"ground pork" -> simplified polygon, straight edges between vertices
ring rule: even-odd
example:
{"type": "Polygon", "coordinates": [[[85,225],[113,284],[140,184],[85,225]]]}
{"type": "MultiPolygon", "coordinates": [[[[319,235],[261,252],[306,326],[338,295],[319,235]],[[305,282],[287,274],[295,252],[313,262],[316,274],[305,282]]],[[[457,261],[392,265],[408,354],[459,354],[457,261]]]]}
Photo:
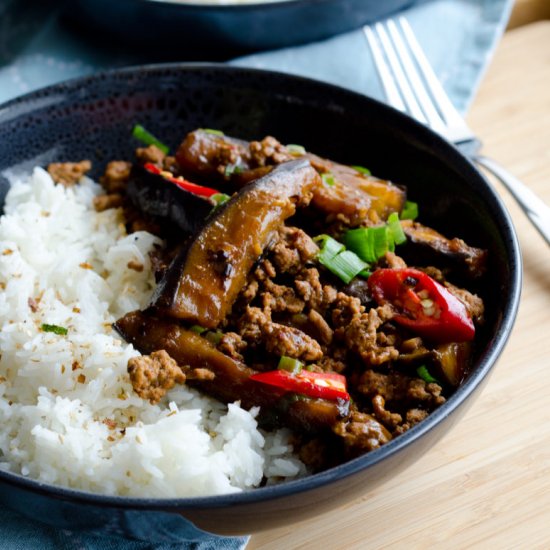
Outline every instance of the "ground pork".
{"type": "Polygon", "coordinates": [[[397,372],[392,372],[388,374],[379,373],[369,369],[362,374],[356,388],[362,394],[372,399],[378,395],[382,396],[387,404],[398,403],[413,404],[415,407],[421,404],[423,408],[430,410],[444,403],[446,399],[441,395],[442,387],[435,383],[428,383],[418,378],[412,378],[404,374],[397,372]]]}
{"type": "Polygon", "coordinates": [[[148,400],[152,403],[157,403],[164,396],[166,392],[177,384],[183,384],[186,380],[186,376],[175,361],[169,355],[165,350],[154,351],[151,355],[139,356],[132,358],[128,361],[128,371],[134,391],[141,397],[148,400]]]}
{"type": "Polygon", "coordinates": [[[307,361],[314,361],[321,358],[323,353],[319,343],[304,332],[296,328],[271,321],[269,310],[263,311],[255,307],[247,307],[245,314],[239,323],[240,329],[240,334],[244,340],[256,346],[261,345],[270,353],[279,356],[287,356],[307,361]]]}
{"type": "Polygon", "coordinates": [[[88,160],[82,160],[84,161],[76,162],[52,163],[48,165],[47,170],[54,181],[65,186],[70,186],[76,184],[85,174],[91,170],[92,166],[91,162],[88,160]]]}
{"type": "Polygon", "coordinates": [[[354,319],[358,319],[365,311],[365,309],[358,298],[346,294],[342,292],[337,292],[336,299],[333,304],[332,317],[332,323],[335,328],[347,327],[354,319]]]}
{"type": "Polygon", "coordinates": [[[308,319],[315,329],[317,338],[316,339],[325,345],[329,345],[332,341],[334,332],[322,315],[315,310],[310,310],[308,315],[308,319]]]}
{"type": "Polygon", "coordinates": [[[384,305],[353,317],[343,329],[344,333],[344,337],[347,348],[358,354],[366,366],[383,364],[398,358],[399,352],[394,346],[395,340],[393,335],[389,336],[377,331],[383,324],[394,316],[393,309],[388,305],[384,305]]]}
{"type": "Polygon", "coordinates": [[[100,179],[101,184],[108,193],[118,193],[123,192],[126,188],[126,184],[130,176],[132,166],[129,162],[117,160],[119,161],[112,161],[107,164],[104,174],[100,179]]]}
{"type": "Polygon", "coordinates": [[[268,136],[260,141],[252,141],[249,146],[251,163],[254,166],[260,167],[268,165],[276,165],[294,158],[285,146],[281,144],[278,140],[271,136],[268,136]]]}
{"type": "Polygon", "coordinates": [[[136,149],[136,158],[143,163],[151,163],[162,167],[166,154],[154,145],[149,145],[149,146],[136,149]]]}
{"type": "Polygon", "coordinates": [[[320,280],[319,271],[315,268],[307,268],[300,271],[296,278],[295,285],[296,292],[305,302],[308,308],[313,309],[322,313],[335,301],[338,293],[336,289],[329,285],[323,285],[320,280]]]}
{"type": "Polygon", "coordinates": [[[97,212],[101,212],[108,209],[122,207],[124,200],[123,196],[119,193],[114,193],[110,194],[99,195],[93,198],[93,203],[94,207],[97,212]]]}
{"type": "Polygon", "coordinates": [[[467,311],[471,318],[475,320],[478,323],[482,323],[484,314],[484,303],[481,298],[465,289],[459,288],[449,283],[444,284],[448,290],[465,305],[467,311]]]}
{"type": "Polygon", "coordinates": [[[244,361],[244,358],[242,354],[246,348],[247,344],[240,335],[234,332],[228,332],[224,333],[220,341],[217,346],[220,351],[229,356],[235,359],[240,361],[244,361]]]}
{"type": "Polygon", "coordinates": [[[389,411],[385,408],[385,399],[380,395],[375,395],[371,401],[375,418],[381,422],[387,427],[391,429],[394,429],[402,423],[402,416],[397,413],[393,413],[389,411]]]}
{"type": "Polygon", "coordinates": [[[278,240],[271,250],[271,257],[277,269],[281,273],[295,273],[302,268],[304,264],[313,260],[318,253],[319,249],[313,240],[303,231],[295,227],[288,227],[284,226],[279,232],[279,236],[278,240]]]}
{"type": "Polygon", "coordinates": [[[335,424],[333,431],[342,438],[347,454],[351,456],[356,456],[376,449],[388,442],[392,439],[391,433],[380,422],[370,415],[356,411],[353,411],[348,418],[335,424]]]}
{"type": "Polygon", "coordinates": [[[302,312],[304,308],[305,304],[303,300],[297,297],[294,291],[291,287],[275,284],[270,278],[263,281],[262,286],[264,291],[261,294],[263,307],[268,308],[274,312],[287,312],[293,314],[302,312]]]}

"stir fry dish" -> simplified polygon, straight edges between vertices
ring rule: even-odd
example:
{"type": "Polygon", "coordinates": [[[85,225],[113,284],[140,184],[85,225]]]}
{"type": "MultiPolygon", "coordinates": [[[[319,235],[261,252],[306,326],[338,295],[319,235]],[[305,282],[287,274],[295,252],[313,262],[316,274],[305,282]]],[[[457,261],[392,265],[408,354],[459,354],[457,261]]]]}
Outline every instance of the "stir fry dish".
{"type": "MultiPolygon", "coordinates": [[[[239,402],[243,408],[260,407],[259,422],[265,428],[291,427],[295,450],[312,471],[319,471],[378,448],[414,426],[443,404],[468,374],[476,344],[476,334],[484,319],[484,302],[475,292],[482,287],[488,253],[420,223],[425,206],[410,201],[405,187],[375,177],[363,166],[349,166],[317,156],[298,145],[284,145],[271,136],[251,143],[208,129],[198,129],[185,136],[175,154],[139,125],[133,135],[144,143],[133,162],[111,161],[101,181],[106,194],[96,198],[97,210],[122,205],[129,230],[144,228],[162,238],[165,246],[156,248],[152,258],[157,285],[148,308],[118,318],[114,328],[143,355],[128,360],[128,371],[135,393],[155,404],[178,384],[186,384],[226,403],[239,402]]],[[[63,164],[49,167],[56,181],[79,173],[78,165],[63,164]]]]}

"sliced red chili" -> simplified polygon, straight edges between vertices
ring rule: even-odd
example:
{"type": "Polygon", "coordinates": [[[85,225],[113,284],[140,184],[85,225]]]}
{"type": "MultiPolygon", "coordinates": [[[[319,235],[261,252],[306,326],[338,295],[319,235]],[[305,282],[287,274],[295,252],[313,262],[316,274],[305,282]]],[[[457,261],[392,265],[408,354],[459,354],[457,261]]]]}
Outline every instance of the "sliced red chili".
{"type": "Polygon", "coordinates": [[[350,398],[346,388],[346,378],[342,375],[335,373],[319,373],[302,370],[300,373],[294,374],[284,370],[275,370],[252,375],[250,379],[269,385],[283,389],[287,391],[297,393],[315,398],[321,398],[329,400],[336,400],[338,399],[349,400],[350,398]]]}
{"type": "Polygon", "coordinates": [[[203,196],[208,198],[215,194],[221,193],[218,190],[198,185],[188,181],[181,177],[176,177],[166,171],[151,163],[145,163],[144,168],[149,172],[153,174],[162,176],[165,179],[175,184],[181,188],[196,195],[203,196]]]}
{"type": "Polygon", "coordinates": [[[425,338],[439,342],[457,342],[473,340],[475,333],[474,324],[468,313],[464,304],[453,295],[443,286],[423,272],[412,268],[404,269],[378,269],[368,278],[368,285],[374,298],[379,305],[390,303],[395,307],[399,314],[393,319],[398,323],[425,338]]]}

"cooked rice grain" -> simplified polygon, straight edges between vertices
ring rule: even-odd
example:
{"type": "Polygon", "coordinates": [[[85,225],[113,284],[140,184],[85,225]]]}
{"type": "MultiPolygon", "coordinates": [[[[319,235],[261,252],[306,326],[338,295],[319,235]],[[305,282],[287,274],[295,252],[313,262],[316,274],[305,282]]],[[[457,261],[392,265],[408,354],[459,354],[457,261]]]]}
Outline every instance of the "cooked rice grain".
{"type": "Polygon", "coordinates": [[[257,410],[245,411],[236,404],[225,406],[186,387],[175,387],[160,404],[151,405],[134,394],[125,369],[129,358],[139,353],[112,331],[111,323],[126,312],[146,306],[154,284],[148,253],[159,240],[143,230],[127,236],[119,208],[96,213],[91,203],[100,192],[100,186],[84,177],[78,186],[67,188],[54,184],[47,172],[37,167],[31,177],[14,181],[6,198],[5,213],[0,222],[0,467],[44,482],[108,494],[155,497],[178,497],[228,493],[258,486],[265,474],[271,481],[305,474],[304,465],[293,456],[286,429],[269,435],[257,429],[257,410]],[[67,329],[67,335],[43,330],[45,324],[67,329]],[[127,268],[131,261],[145,266],[142,271],[127,268]]]}

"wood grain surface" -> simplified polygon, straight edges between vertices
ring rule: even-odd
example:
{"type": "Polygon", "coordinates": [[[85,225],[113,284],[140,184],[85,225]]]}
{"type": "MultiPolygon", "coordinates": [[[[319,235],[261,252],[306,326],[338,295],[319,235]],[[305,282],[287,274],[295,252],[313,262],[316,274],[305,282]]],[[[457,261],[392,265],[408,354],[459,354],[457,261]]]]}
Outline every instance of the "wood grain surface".
{"type": "MultiPolygon", "coordinates": [[[[524,283],[519,315],[509,342],[486,388],[460,423],[418,462],[383,486],[346,506],[308,521],[254,535],[247,550],[314,549],[372,549],[395,548],[418,549],[550,549],[550,249],[539,236],[505,190],[496,183],[497,190],[508,207],[516,226],[524,259],[524,283]]],[[[505,34],[470,112],[469,123],[485,143],[483,152],[499,161],[550,204],[550,20],[510,30],[505,34]]]]}

